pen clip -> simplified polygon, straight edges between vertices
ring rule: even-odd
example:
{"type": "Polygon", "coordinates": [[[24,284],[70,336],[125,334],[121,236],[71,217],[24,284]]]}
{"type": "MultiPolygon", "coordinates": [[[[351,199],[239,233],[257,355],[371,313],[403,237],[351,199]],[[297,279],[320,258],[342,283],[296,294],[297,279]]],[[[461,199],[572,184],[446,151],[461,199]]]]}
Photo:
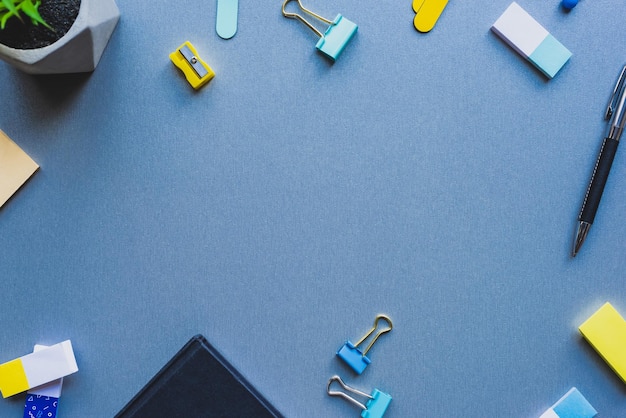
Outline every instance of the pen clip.
{"type": "Polygon", "coordinates": [[[608,106],[605,115],[605,120],[609,120],[613,116],[615,112],[615,108],[622,97],[625,93],[626,71],[626,66],[624,66],[621,72],[617,82],[610,98],[608,106]]]}

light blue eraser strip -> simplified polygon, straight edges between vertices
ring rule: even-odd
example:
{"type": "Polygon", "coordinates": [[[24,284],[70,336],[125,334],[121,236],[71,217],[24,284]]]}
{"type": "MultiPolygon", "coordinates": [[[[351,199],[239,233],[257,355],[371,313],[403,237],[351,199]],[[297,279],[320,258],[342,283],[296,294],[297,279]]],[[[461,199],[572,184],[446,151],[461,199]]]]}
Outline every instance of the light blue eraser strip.
{"type": "Polygon", "coordinates": [[[229,39],[233,37],[237,31],[238,9],[238,0],[217,0],[217,8],[216,31],[219,36],[224,39],[229,39]]]}
{"type": "Polygon", "coordinates": [[[549,33],[544,40],[540,44],[532,53],[529,57],[529,60],[549,78],[553,78],[571,57],[572,53],[553,36],[549,33]]]}
{"type": "Polygon", "coordinates": [[[592,418],[596,416],[597,412],[587,400],[576,388],[572,388],[566,396],[557,403],[552,408],[559,418],[575,417],[586,418],[592,418]]]}

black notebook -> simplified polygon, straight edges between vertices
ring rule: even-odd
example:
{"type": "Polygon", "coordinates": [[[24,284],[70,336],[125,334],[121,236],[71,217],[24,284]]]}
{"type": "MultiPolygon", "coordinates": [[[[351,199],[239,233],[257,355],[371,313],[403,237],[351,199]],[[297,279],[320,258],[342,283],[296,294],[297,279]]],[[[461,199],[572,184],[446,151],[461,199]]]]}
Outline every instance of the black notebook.
{"type": "Polygon", "coordinates": [[[147,417],[188,418],[192,417],[247,418],[284,418],[236,369],[234,369],[201,334],[192,338],[144,387],[116,416],[116,418],[147,417]]]}

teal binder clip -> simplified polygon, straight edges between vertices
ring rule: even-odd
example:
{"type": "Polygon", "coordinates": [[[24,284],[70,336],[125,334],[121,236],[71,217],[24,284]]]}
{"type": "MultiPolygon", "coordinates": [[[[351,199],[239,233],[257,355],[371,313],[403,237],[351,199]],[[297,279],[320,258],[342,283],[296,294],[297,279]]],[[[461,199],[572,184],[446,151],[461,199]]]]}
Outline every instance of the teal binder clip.
{"type": "Polygon", "coordinates": [[[392,399],[390,395],[375,388],[370,395],[357,389],[352,388],[344,383],[340,377],[335,375],[336,376],[331,377],[327,386],[327,393],[331,396],[339,396],[362,409],[361,416],[363,418],[382,418],[386,411],[392,399]],[[368,399],[365,405],[343,391],[335,390],[331,390],[331,386],[336,381],[344,390],[368,399]]]}
{"type": "Polygon", "coordinates": [[[282,6],[282,12],[285,17],[298,19],[306,25],[317,34],[320,38],[316,45],[317,49],[333,60],[336,60],[357,31],[358,27],[356,24],[345,18],[339,13],[333,21],[325,18],[303,7],[300,0],[296,0],[301,10],[321,21],[329,24],[324,34],[303,17],[296,13],[287,12],[285,9],[286,5],[293,0],[285,0],[282,6]]]}
{"type": "Polygon", "coordinates": [[[371,360],[366,356],[368,352],[381,335],[386,333],[392,330],[393,325],[390,318],[384,315],[378,315],[375,319],[374,326],[355,344],[348,340],[337,352],[337,356],[340,358],[358,374],[360,375],[371,362],[371,360]],[[365,342],[377,329],[381,319],[388,323],[388,327],[382,328],[378,331],[364,350],[359,349],[359,346],[365,342]]]}

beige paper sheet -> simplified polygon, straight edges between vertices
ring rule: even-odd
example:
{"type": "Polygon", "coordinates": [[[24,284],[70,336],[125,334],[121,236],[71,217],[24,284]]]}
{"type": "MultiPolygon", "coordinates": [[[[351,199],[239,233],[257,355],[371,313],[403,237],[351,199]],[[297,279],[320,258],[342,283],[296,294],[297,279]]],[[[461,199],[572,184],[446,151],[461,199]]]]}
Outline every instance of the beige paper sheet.
{"type": "Polygon", "coordinates": [[[27,154],[4,133],[0,129],[0,207],[2,207],[9,199],[30,177],[39,167],[27,154]]]}

